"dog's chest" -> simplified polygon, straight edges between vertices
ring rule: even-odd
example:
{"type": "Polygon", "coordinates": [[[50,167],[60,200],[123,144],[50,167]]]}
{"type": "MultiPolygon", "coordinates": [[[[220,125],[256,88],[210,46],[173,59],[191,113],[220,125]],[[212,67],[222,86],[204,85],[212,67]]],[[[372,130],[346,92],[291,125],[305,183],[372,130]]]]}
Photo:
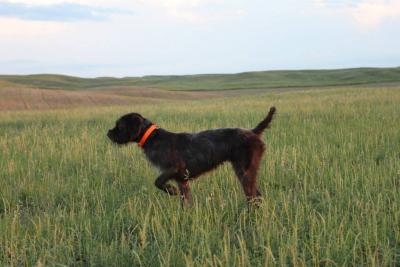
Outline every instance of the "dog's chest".
{"type": "Polygon", "coordinates": [[[145,155],[148,160],[156,167],[162,170],[165,170],[171,168],[171,159],[165,151],[153,150],[148,150],[150,151],[145,151],[145,155]]]}

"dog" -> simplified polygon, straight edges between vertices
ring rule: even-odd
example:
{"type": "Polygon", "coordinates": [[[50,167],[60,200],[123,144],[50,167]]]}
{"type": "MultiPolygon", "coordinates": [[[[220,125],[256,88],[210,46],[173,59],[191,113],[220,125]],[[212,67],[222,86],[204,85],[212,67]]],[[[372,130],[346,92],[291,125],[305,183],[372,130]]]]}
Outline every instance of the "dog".
{"type": "Polygon", "coordinates": [[[149,161],[161,170],[161,173],[155,181],[155,186],[161,190],[171,195],[180,195],[184,204],[191,204],[191,194],[188,181],[192,180],[209,171],[214,169],[225,161],[230,161],[240,182],[246,197],[249,202],[260,200],[261,195],[256,184],[257,174],[262,156],[265,150],[265,143],[260,139],[263,132],[270,124],[276,111],[275,107],[271,107],[266,117],[254,129],[230,128],[223,128],[203,131],[195,133],[174,133],[158,127],[149,120],[137,113],[131,113],[124,115],[118,119],[114,128],[108,131],[107,136],[113,142],[121,145],[131,143],[138,143],[149,161]],[[169,183],[170,180],[175,180],[179,189],[169,183]]]}

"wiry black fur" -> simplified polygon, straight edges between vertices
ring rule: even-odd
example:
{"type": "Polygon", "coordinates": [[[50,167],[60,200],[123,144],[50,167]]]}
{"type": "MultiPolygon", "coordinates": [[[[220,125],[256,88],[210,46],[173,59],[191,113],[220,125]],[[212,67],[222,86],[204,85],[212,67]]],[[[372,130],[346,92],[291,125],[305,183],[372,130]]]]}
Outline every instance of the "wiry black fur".
{"type": "MultiPolygon", "coordinates": [[[[184,202],[190,202],[190,190],[187,181],[195,178],[208,171],[212,170],[225,161],[230,161],[241,184],[248,200],[252,200],[261,195],[256,186],[256,178],[260,160],[265,149],[265,145],[260,136],[264,129],[268,127],[276,110],[273,106],[266,117],[252,130],[237,128],[228,128],[209,130],[196,133],[173,133],[161,128],[156,129],[149,137],[143,147],[146,157],[161,170],[161,175],[156,179],[155,184],[158,188],[170,194],[178,194],[178,190],[167,182],[174,179],[178,184],[180,193],[184,202]]],[[[138,142],[152,123],[137,113],[131,113],[123,116],[116,122],[116,126],[108,131],[108,136],[114,143],[125,144],[132,142],[138,142]]]]}

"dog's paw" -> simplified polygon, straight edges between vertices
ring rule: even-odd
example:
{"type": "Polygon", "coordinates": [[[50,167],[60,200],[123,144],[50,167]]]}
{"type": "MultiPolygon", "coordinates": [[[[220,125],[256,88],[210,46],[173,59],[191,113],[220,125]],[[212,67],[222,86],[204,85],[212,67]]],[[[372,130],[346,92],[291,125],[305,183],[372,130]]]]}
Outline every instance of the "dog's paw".
{"type": "Polygon", "coordinates": [[[178,189],[174,186],[169,184],[166,184],[165,187],[166,192],[170,195],[178,195],[179,193],[178,189]]]}
{"type": "Polygon", "coordinates": [[[250,199],[248,199],[248,204],[250,208],[260,208],[262,204],[262,199],[261,194],[260,196],[254,197],[250,199]]]}

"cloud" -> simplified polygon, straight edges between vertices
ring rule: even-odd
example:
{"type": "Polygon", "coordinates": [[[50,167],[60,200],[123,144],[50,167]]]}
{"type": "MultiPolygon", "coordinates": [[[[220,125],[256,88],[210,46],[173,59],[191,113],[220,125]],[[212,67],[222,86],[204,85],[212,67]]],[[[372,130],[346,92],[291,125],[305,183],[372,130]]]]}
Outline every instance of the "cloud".
{"type": "Polygon", "coordinates": [[[367,1],[365,0],[346,0],[342,1],[332,0],[313,0],[314,4],[316,4],[320,6],[334,8],[354,7],[361,3],[367,1]]]}
{"type": "Polygon", "coordinates": [[[129,14],[129,12],[116,9],[94,7],[77,3],[70,3],[66,2],[64,3],[48,4],[44,0],[42,5],[24,3],[0,2],[0,17],[16,18],[29,21],[61,21],[65,22],[84,21],[93,21],[104,20],[115,14],[129,14]]]}
{"type": "Polygon", "coordinates": [[[182,21],[194,23],[198,23],[213,22],[237,18],[245,16],[246,12],[242,6],[244,2],[240,3],[241,1],[208,0],[171,0],[167,1],[161,0],[139,0],[139,2],[142,6],[146,6],[152,9],[160,11],[168,16],[182,21]]]}
{"type": "Polygon", "coordinates": [[[314,4],[321,8],[335,12],[339,12],[351,18],[356,24],[362,28],[367,30],[376,28],[387,21],[395,19],[400,19],[400,0],[353,0],[341,2],[330,0],[314,0],[314,4]]]}
{"type": "Polygon", "coordinates": [[[112,15],[119,14],[132,14],[132,9],[137,14],[142,12],[150,14],[156,17],[165,17],[184,22],[194,23],[217,22],[235,19],[245,16],[247,13],[243,7],[246,6],[245,1],[241,0],[234,1],[218,0],[118,0],[111,1],[107,0],[6,0],[0,0],[0,17],[13,17],[32,21],[36,20],[45,21],[72,21],[89,20],[93,21],[104,20],[112,15]]]}
{"type": "Polygon", "coordinates": [[[97,1],[89,0],[0,0],[0,2],[17,3],[31,6],[35,6],[54,5],[65,3],[69,3],[89,6],[104,7],[121,7],[127,6],[127,2],[131,2],[132,1],[120,0],[115,0],[111,1],[107,0],[95,0],[97,1]]]}
{"type": "Polygon", "coordinates": [[[400,0],[384,1],[366,1],[361,3],[351,10],[351,14],[355,21],[360,25],[367,28],[374,28],[385,22],[386,20],[393,19],[400,19],[400,0]]]}
{"type": "Polygon", "coordinates": [[[14,18],[0,18],[0,39],[7,37],[25,37],[23,38],[38,36],[46,36],[58,33],[67,29],[68,29],[68,24],[60,22],[33,21],[27,21],[14,18]]]}

